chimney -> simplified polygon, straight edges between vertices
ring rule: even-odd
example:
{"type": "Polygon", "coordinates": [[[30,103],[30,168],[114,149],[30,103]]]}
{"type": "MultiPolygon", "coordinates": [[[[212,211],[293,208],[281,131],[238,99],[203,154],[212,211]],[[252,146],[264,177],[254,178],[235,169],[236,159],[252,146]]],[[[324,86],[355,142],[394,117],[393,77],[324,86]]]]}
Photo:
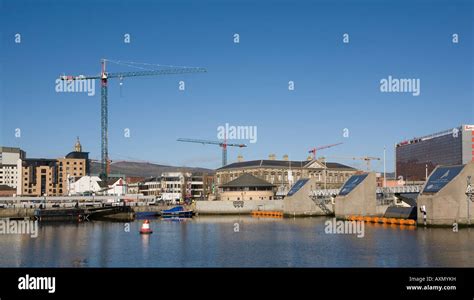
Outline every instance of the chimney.
{"type": "Polygon", "coordinates": [[[244,161],[244,157],[242,155],[238,155],[237,160],[239,162],[243,162],[244,161]]]}
{"type": "Polygon", "coordinates": [[[283,154],[283,159],[284,161],[288,161],[289,159],[288,155],[286,153],[284,156],[283,154]]]}
{"type": "Polygon", "coordinates": [[[274,154],[269,154],[269,160],[275,160],[276,159],[276,155],[274,154]]]}

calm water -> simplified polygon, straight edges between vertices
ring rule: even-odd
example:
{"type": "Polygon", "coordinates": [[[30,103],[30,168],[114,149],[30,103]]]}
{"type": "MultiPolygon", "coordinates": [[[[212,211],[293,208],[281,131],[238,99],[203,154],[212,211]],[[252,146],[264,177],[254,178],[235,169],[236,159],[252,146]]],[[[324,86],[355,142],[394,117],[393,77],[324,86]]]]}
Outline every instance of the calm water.
{"type": "Polygon", "coordinates": [[[387,226],[366,224],[364,238],[358,238],[354,235],[326,234],[324,230],[326,218],[280,219],[260,219],[249,217],[207,217],[203,216],[180,222],[156,219],[151,221],[151,226],[155,233],[149,236],[145,236],[138,233],[142,221],[129,222],[130,232],[125,232],[125,223],[97,222],[89,222],[78,224],[56,224],[40,225],[38,238],[34,238],[24,235],[0,235],[0,266],[5,267],[269,267],[417,267],[437,266],[474,267],[474,229],[461,229],[456,234],[449,229],[434,228],[410,230],[387,226]],[[239,231],[235,232],[237,222],[239,231]]]}

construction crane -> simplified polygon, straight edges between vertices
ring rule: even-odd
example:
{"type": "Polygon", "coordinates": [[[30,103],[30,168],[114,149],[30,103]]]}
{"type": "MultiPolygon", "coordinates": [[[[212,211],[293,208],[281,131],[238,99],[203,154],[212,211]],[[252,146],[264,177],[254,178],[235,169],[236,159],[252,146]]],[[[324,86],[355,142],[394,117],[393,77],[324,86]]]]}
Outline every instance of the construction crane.
{"type": "Polygon", "coordinates": [[[101,171],[100,178],[103,180],[107,180],[108,174],[108,166],[109,162],[108,153],[108,80],[117,77],[122,85],[122,79],[128,77],[154,76],[163,75],[168,75],[206,72],[206,69],[197,67],[180,67],[151,64],[119,61],[114,61],[107,59],[101,59],[101,71],[99,75],[86,76],[82,75],[76,76],[68,76],[64,75],[60,76],[61,80],[71,81],[86,80],[100,80],[101,84],[101,171]],[[145,71],[112,72],[114,73],[107,72],[106,67],[106,62],[110,62],[131,67],[136,67],[141,69],[145,71]],[[152,66],[164,68],[159,70],[148,69],[143,66],[152,66]],[[142,65],[142,67],[135,66],[138,64],[142,65]]]}
{"type": "Polygon", "coordinates": [[[242,148],[248,146],[245,144],[239,144],[227,143],[227,141],[226,140],[222,141],[216,141],[204,140],[196,139],[180,138],[176,141],[184,142],[199,143],[204,145],[205,144],[210,144],[217,145],[221,147],[222,147],[222,166],[228,165],[227,164],[227,147],[237,147],[242,148]]]}
{"type": "Polygon", "coordinates": [[[375,157],[366,156],[360,157],[345,157],[333,156],[329,156],[327,157],[322,157],[325,158],[342,159],[360,160],[365,161],[367,166],[367,171],[370,171],[371,169],[371,161],[374,160],[381,160],[381,158],[375,157]]]}
{"type": "Polygon", "coordinates": [[[312,149],[308,151],[308,153],[312,153],[313,155],[313,159],[316,159],[316,154],[318,150],[320,150],[330,148],[344,143],[341,143],[343,142],[339,143],[327,145],[315,147],[312,149]]]}

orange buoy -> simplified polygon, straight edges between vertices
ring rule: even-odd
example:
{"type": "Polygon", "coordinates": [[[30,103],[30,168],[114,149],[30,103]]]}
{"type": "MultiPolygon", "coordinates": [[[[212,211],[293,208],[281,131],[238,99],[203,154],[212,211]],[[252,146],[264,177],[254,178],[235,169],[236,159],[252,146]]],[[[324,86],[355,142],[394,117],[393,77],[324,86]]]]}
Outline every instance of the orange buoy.
{"type": "Polygon", "coordinates": [[[145,220],[140,230],[140,234],[150,234],[154,232],[150,229],[150,225],[148,220],[145,220]]]}

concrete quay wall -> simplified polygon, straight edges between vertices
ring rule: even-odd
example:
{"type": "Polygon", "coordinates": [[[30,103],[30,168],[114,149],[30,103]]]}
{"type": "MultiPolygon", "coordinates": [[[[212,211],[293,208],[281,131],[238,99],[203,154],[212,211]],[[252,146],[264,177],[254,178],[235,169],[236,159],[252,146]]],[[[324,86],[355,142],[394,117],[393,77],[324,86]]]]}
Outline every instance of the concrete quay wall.
{"type": "Polygon", "coordinates": [[[195,212],[199,214],[205,215],[220,214],[249,214],[253,211],[261,210],[262,211],[283,211],[283,200],[250,200],[232,201],[223,200],[219,201],[195,201],[195,212]]]}

